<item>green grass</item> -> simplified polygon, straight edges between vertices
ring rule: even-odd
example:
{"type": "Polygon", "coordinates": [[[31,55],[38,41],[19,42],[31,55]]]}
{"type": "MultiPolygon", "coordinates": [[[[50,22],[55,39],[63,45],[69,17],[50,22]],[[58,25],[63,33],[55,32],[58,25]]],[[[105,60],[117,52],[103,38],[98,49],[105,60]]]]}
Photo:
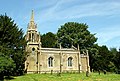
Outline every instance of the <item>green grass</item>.
{"type": "Polygon", "coordinates": [[[118,74],[109,74],[111,73],[104,75],[102,72],[100,75],[97,73],[91,73],[89,77],[86,77],[85,73],[80,73],[82,74],[61,74],[61,76],[57,76],[57,74],[51,74],[53,75],[49,74],[27,74],[23,76],[14,77],[14,79],[10,80],[4,80],[7,81],[120,81],[120,75],[118,74]]]}

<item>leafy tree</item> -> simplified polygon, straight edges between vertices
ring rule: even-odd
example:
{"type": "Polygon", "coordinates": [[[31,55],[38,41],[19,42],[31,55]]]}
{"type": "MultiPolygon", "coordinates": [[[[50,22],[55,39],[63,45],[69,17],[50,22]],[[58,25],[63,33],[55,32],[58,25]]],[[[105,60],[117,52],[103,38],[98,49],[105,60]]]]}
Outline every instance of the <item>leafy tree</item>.
{"type": "Polygon", "coordinates": [[[0,18],[0,51],[3,55],[4,54],[5,57],[9,57],[12,61],[13,59],[13,61],[16,66],[14,70],[14,73],[19,74],[17,73],[22,73],[24,72],[20,72],[23,71],[24,68],[25,54],[23,50],[24,50],[24,45],[25,47],[26,42],[23,36],[23,32],[21,28],[20,30],[16,24],[12,19],[13,18],[8,17],[5,13],[5,15],[1,15],[0,18]]]}
{"type": "Polygon", "coordinates": [[[97,59],[97,65],[98,63],[97,67],[101,70],[111,71],[110,70],[111,65],[109,64],[112,64],[111,60],[111,56],[110,52],[106,46],[104,45],[102,46],[100,46],[98,50],[99,50],[99,54],[98,52],[99,57],[97,59]],[[109,68],[109,66],[110,66],[110,67],[109,68]]]}
{"type": "Polygon", "coordinates": [[[97,41],[97,37],[96,39],[94,35],[96,34],[92,34],[88,31],[87,27],[88,29],[88,25],[83,23],[71,22],[67,22],[69,23],[65,23],[65,24],[61,26],[62,27],[58,29],[57,35],[58,39],[58,43],[61,43],[62,47],[65,47],[69,48],[73,45],[77,47],[77,43],[78,44],[80,45],[80,49],[86,49],[92,46],[93,46],[93,44],[97,41]]]}
{"type": "Polygon", "coordinates": [[[120,48],[119,51],[116,55],[116,58],[114,62],[117,68],[117,73],[120,74],[120,48]]]}
{"type": "Polygon", "coordinates": [[[7,56],[6,56],[0,52],[0,80],[4,79],[4,76],[8,76],[13,73],[13,71],[15,67],[14,61],[11,59],[13,58],[11,58],[7,56]]]}
{"type": "Polygon", "coordinates": [[[41,37],[42,47],[50,47],[48,48],[52,47],[56,47],[56,42],[57,38],[56,40],[56,35],[51,32],[49,32],[47,33],[42,35],[41,37]]]}
{"type": "Polygon", "coordinates": [[[110,50],[112,57],[111,55],[112,58],[112,62],[114,63],[114,67],[116,68],[113,69],[115,72],[120,74],[120,49],[118,52],[116,48],[111,48],[110,50]]]}
{"type": "Polygon", "coordinates": [[[98,51],[99,47],[98,44],[94,44],[91,48],[87,49],[89,50],[89,58],[90,60],[89,61],[91,72],[94,68],[94,70],[98,70],[99,69],[98,66],[99,66],[98,59],[100,57],[99,53],[99,49],[98,51]]]}
{"type": "Polygon", "coordinates": [[[90,59],[90,63],[91,69],[93,69],[97,71],[99,70],[103,71],[104,70],[111,72],[119,72],[119,69],[116,67],[119,65],[117,57],[119,56],[116,57],[116,55],[120,55],[119,54],[116,48],[110,48],[110,50],[108,50],[108,49],[105,45],[101,46],[99,46],[96,44],[95,43],[91,49],[89,49],[90,54],[89,55],[90,59]]]}

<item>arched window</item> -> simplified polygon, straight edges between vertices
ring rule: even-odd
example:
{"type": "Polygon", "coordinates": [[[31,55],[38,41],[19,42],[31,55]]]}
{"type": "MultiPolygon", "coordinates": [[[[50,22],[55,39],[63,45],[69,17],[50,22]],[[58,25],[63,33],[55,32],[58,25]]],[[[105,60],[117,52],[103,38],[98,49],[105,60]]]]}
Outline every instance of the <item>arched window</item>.
{"type": "Polygon", "coordinates": [[[68,60],[68,66],[71,67],[72,67],[72,57],[69,57],[68,60]]]}
{"type": "Polygon", "coordinates": [[[31,41],[31,33],[29,33],[29,41],[31,41]]]}
{"type": "Polygon", "coordinates": [[[48,65],[49,67],[53,67],[53,59],[54,58],[50,57],[48,59],[48,65]]]}
{"type": "Polygon", "coordinates": [[[32,42],[34,42],[34,33],[32,33],[32,42]]]}

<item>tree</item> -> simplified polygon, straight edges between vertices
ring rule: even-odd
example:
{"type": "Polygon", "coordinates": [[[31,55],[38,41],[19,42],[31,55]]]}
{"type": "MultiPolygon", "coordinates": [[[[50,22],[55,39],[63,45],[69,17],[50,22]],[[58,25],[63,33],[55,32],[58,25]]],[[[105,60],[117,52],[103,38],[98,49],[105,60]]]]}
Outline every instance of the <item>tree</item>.
{"type": "Polygon", "coordinates": [[[8,17],[5,13],[5,15],[1,15],[0,18],[0,51],[3,55],[4,54],[5,57],[1,57],[0,55],[1,58],[5,58],[6,60],[6,57],[11,59],[9,60],[10,62],[13,62],[11,61],[10,60],[13,60],[14,64],[17,66],[14,68],[14,73],[24,73],[20,71],[23,71],[24,68],[25,54],[23,50],[24,50],[24,45],[25,47],[26,42],[23,36],[23,32],[21,28],[20,30],[16,24],[12,19],[13,18],[8,17]]]}
{"type": "Polygon", "coordinates": [[[69,48],[73,45],[77,47],[77,43],[78,44],[80,45],[80,49],[86,49],[92,46],[93,46],[93,44],[97,41],[97,37],[96,39],[94,35],[96,34],[92,34],[88,31],[87,27],[88,29],[88,25],[83,23],[69,22],[67,23],[65,23],[65,24],[61,26],[62,27],[58,29],[57,35],[58,39],[58,43],[61,43],[62,47],[66,47],[69,48]]]}
{"type": "Polygon", "coordinates": [[[98,54],[99,56],[97,59],[97,64],[99,64],[95,66],[99,67],[99,69],[103,71],[103,70],[110,71],[110,67],[114,66],[111,60],[111,56],[110,52],[107,47],[108,46],[102,45],[104,46],[99,46],[99,50],[98,48],[99,52],[98,54]]]}
{"type": "Polygon", "coordinates": [[[104,71],[105,70],[111,72],[117,72],[118,74],[119,70],[117,67],[119,65],[118,58],[117,60],[118,56],[116,58],[116,55],[119,55],[119,54],[116,48],[110,48],[110,50],[106,47],[108,46],[102,45],[104,46],[99,46],[96,44],[95,43],[91,49],[89,49],[89,53],[90,63],[91,69],[94,69],[96,71],[101,71],[99,70],[104,71]]]}
{"type": "Polygon", "coordinates": [[[117,73],[120,74],[120,48],[119,51],[116,55],[116,60],[114,60],[114,62],[117,68],[117,73]]]}
{"type": "Polygon", "coordinates": [[[91,72],[93,69],[98,71],[99,70],[98,65],[99,67],[98,59],[100,57],[99,52],[98,48],[99,50],[99,45],[98,44],[94,44],[91,48],[87,49],[89,50],[89,58],[90,60],[89,61],[91,72]]]}
{"type": "Polygon", "coordinates": [[[110,52],[112,56],[111,55],[112,59],[113,64],[114,62],[114,68],[115,66],[114,70],[115,72],[120,74],[120,49],[118,52],[116,48],[112,48],[111,47],[110,52]]]}
{"type": "Polygon", "coordinates": [[[56,47],[56,42],[57,38],[56,40],[56,35],[51,32],[49,32],[47,33],[42,35],[41,37],[42,47],[50,47],[48,48],[52,47],[56,47]]]}
{"type": "Polygon", "coordinates": [[[14,60],[13,62],[12,58],[10,58],[7,56],[6,56],[0,52],[0,80],[3,80],[5,75],[10,76],[8,75],[12,74],[13,71],[15,67],[14,60]]]}

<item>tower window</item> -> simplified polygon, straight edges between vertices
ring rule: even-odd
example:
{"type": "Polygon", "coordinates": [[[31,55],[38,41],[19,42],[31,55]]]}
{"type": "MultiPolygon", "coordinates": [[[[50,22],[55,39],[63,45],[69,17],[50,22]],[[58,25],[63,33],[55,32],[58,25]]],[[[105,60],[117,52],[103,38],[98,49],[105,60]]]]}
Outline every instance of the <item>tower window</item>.
{"type": "Polygon", "coordinates": [[[33,46],[32,51],[33,56],[35,53],[35,48],[33,46]]]}
{"type": "Polygon", "coordinates": [[[49,67],[53,67],[53,59],[54,58],[50,57],[48,59],[48,65],[49,67]]]}
{"type": "Polygon", "coordinates": [[[34,33],[32,33],[32,42],[34,42],[34,33]]]}
{"type": "Polygon", "coordinates": [[[71,67],[72,67],[72,57],[69,57],[68,60],[68,66],[71,67]]]}
{"type": "Polygon", "coordinates": [[[29,41],[31,41],[31,34],[29,32],[29,41]]]}
{"type": "Polygon", "coordinates": [[[32,51],[35,51],[35,48],[33,46],[32,51]]]}

